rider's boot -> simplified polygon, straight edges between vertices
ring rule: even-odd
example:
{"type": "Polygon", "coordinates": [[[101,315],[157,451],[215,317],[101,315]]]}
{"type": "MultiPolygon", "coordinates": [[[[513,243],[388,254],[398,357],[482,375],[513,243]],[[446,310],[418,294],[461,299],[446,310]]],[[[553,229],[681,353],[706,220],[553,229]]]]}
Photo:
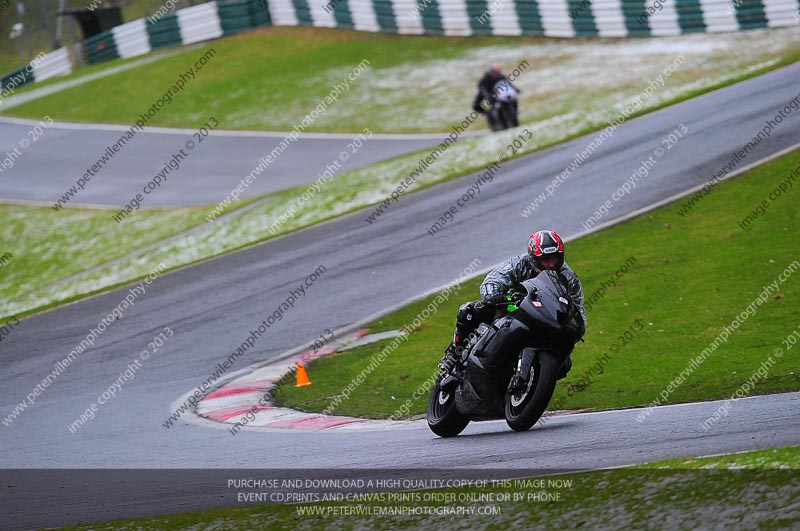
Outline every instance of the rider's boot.
{"type": "Polygon", "coordinates": [[[457,335],[446,349],[443,357],[438,366],[441,372],[448,373],[454,368],[461,358],[463,347],[459,344],[457,335]]]}

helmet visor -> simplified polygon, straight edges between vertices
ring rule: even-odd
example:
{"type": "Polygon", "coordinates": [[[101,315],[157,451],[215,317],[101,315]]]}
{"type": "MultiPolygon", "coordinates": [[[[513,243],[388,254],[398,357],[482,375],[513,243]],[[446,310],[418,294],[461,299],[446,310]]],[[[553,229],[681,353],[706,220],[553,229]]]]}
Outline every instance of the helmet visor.
{"type": "Polygon", "coordinates": [[[544,255],[536,258],[537,265],[540,270],[555,270],[559,262],[559,255],[544,255]]]}

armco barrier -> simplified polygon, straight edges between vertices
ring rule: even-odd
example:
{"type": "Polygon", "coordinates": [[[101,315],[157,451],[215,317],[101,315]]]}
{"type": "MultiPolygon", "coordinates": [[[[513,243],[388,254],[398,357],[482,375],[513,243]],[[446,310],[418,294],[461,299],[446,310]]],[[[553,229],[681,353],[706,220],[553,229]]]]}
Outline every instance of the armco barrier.
{"type": "Polygon", "coordinates": [[[6,97],[15,89],[21,86],[37,81],[41,81],[56,76],[68,74],[72,72],[73,68],[72,61],[66,48],[61,48],[47,54],[41,54],[35,58],[28,64],[0,78],[0,88],[2,98],[6,97]]]}
{"type": "Polygon", "coordinates": [[[461,36],[474,35],[529,35],[553,37],[576,37],[587,36],[620,37],[635,35],[678,35],[683,33],[735,31],[745,29],[797,25],[800,21],[799,0],[332,0],[328,3],[303,0],[268,0],[273,25],[305,25],[348,28],[364,31],[461,36]]]}
{"type": "Polygon", "coordinates": [[[619,37],[642,35],[664,36],[698,32],[722,32],[758,28],[797,25],[800,21],[800,0],[332,0],[328,3],[321,0],[221,0],[179,10],[153,23],[145,19],[128,23],[87,40],[85,44],[89,62],[97,62],[117,57],[129,57],[146,53],[155,48],[202,41],[270,24],[291,26],[300,25],[351,29],[373,32],[459,36],[478,35],[529,35],[553,37],[577,37],[586,36],[619,37]]]}
{"type": "MultiPolygon", "coordinates": [[[[482,35],[569,37],[596,36],[607,37],[646,36],[666,36],[697,32],[723,32],[800,24],[800,0],[329,0],[218,0],[169,13],[157,20],[141,19],[118,26],[83,41],[88,63],[147,54],[154,49],[209,40],[266,25],[332,27],[364,31],[406,34],[459,36],[482,35]]],[[[0,88],[11,88],[73,71],[67,50],[61,49],[46,55],[40,64],[33,68],[29,65],[0,78],[0,88]]]]}
{"type": "Polygon", "coordinates": [[[154,49],[178,45],[184,45],[213,39],[270,24],[270,19],[266,4],[263,0],[220,0],[178,10],[162,17],[154,22],[148,19],[140,19],[116,27],[85,40],[84,46],[89,64],[116,58],[127,58],[148,53],[154,49]]]}
{"type": "MultiPolygon", "coordinates": [[[[145,54],[155,49],[210,40],[271,24],[266,0],[219,0],[182,9],[164,16],[154,22],[148,19],[140,19],[118,26],[85,40],[83,44],[88,63],[95,63],[117,58],[127,58],[145,54]]],[[[15,88],[29,83],[72,72],[73,66],[67,50],[63,48],[41,56],[30,63],[0,78],[0,90],[4,90],[6,96],[15,88]]]]}

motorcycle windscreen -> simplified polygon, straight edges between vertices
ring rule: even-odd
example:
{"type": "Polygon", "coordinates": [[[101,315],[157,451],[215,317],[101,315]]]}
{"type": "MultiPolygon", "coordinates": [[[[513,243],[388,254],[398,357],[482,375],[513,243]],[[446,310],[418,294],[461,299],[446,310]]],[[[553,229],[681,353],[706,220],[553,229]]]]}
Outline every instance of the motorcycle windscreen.
{"type": "Polygon", "coordinates": [[[560,331],[568,310],[573,304],[569,296],[566,281],[556,272],[547,270],[541,273],[534,278],[523,283],[528,293],[520,305],[519,309],[523,315],[519,317],[526,322],[535,332],[546,333],[560,331]]]}

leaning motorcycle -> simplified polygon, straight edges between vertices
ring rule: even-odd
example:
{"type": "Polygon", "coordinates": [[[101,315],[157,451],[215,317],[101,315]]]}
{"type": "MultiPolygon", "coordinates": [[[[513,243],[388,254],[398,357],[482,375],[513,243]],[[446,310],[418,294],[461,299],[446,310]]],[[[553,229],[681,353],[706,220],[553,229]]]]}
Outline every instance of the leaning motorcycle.
{"type": "Polygon", "coordinates": [[[504,80],[500,80],[495,85],[492,92],[494,97],[481,100],[480,105],[486,117],[488,124],[493,132],[499,131],[518,126],[517,109],[518,92],[510,83],[504,80]]]}
{"type": "Polygon", "coordinates": [[[442,437],[456,436],[464,430],[470,421],[505,419],[509,427],[516,431],[529,430],[542,416],[553,395],[560,370],[583,332],[583,324],[576,305],[569,295],[567,279],[560,272],[547,270],[521,284],[526,292],[524,296],[512,298],[507,307],[507,314],[499,316],[492,324],[481,323],[470,337],[453,369],[440,375],[433,387],[427,410],[428,425],[433,432],[442,437]]]}

